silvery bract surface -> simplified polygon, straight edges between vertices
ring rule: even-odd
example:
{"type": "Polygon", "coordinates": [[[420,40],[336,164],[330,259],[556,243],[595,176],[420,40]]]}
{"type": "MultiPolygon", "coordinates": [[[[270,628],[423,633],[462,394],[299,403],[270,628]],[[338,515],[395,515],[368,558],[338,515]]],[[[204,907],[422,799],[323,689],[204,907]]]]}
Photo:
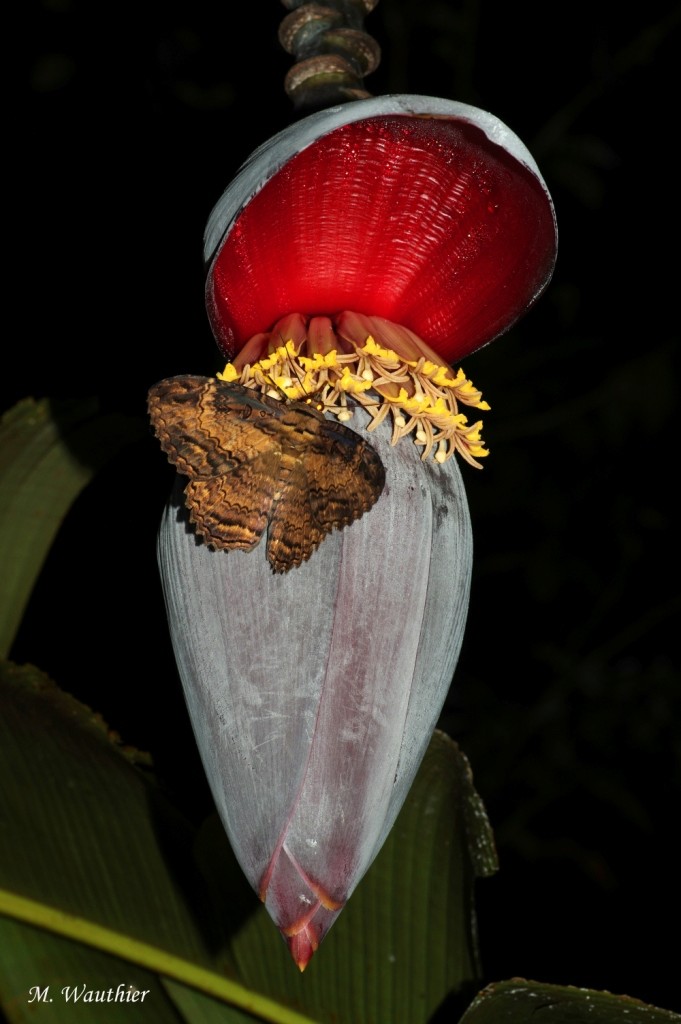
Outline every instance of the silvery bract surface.
{"type": "MultiPolygon", "coordinates": [[[[181,499],[167,508],[160,532],[159,556],[173,645],[198,746],[220,816],[246,876],[290,942],[312,947],[293,956],[306,961],[375,857],[404,800],[440,712],[457,661],[467,610],[472,552],[469,516],[457,460],[423,462],[410,438],[391,448],[387,423],[368,436],[386,465],[386,487],[374,508],[351,526],[328,537],[305,565],[275,577],[266,561],[264,543],[251,552],[214,552],[198,541],[186,521],[181,499]]],[[[357,430],[368,414],[358,410],[350,425],[357,430]]]]}

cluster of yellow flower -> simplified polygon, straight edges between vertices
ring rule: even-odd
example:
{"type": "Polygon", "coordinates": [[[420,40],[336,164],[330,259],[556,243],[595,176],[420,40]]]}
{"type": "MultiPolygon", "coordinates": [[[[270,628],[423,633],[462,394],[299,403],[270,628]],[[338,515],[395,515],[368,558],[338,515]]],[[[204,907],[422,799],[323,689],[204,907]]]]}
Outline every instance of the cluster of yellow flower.
{"type": "Polygon", "coordinates": [[[369,412],[372,420],[366,430],[374,430],[390,413],[393,423],[392,444],[413,433],[414,442],[423,447],[423,460],[433,453],[436,461],[444,462],[457,451],[471,465],[481,468],[477,459],[488,455],[480,436],[481,420],[469,425],[465,415],[458,410],[460,404],[488,411],[489,405],[460,369],[453,376],[450,368],[421,356],[418,360],[407,359],[391,349],[382,346],[370,335],[362,347],[353,343],[353,351],[343,352],[336,349],[303,356],[292,339],[287,341],[253,364],[246,364],[240,369],[230,362],[217,378],[259,389],[272,396],[296,401],[312,395],[318,396],[323,407],[345,422],[352,417],[352,402],[348,405],[348,396],[369,412]]]}

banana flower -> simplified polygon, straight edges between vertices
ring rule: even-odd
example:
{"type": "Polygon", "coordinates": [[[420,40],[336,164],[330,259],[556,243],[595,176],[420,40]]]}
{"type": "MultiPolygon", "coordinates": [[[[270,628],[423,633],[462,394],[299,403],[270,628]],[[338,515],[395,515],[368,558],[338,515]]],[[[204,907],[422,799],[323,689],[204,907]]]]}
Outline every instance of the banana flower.
{"type": "Polygon", "coordinates": [[[207,310],[220,350],[229,361],[220,379],[296,402],[314,394],[327,414],[369,440],[385,467],[385,486],[374,506],[348,527],[330,532],[306,561],[287,572],[272,573],[262,542],[251,550],[213,550],[190,529],[181,498],[171,500],[160,528],[159,559],[174,649],[197,742],[219,814],[245,875],[264,903],[302,971],[374,858],[395,820],[432,734],[455,669],[467,613],[472,553],[471,528],[458,457],[477,467],[485,452],[478,422],[470,423],[461,408],[488,409],[478,389],[450,364],[503,332],[534,303],[553,273],[557,236],[551,199],[533,159],[518,138],[491,114],[459,103],[419,96],[389,96],[352,103],[309,116],[273,138],[251,156],[215,207],[206,228],[207,310]]]}

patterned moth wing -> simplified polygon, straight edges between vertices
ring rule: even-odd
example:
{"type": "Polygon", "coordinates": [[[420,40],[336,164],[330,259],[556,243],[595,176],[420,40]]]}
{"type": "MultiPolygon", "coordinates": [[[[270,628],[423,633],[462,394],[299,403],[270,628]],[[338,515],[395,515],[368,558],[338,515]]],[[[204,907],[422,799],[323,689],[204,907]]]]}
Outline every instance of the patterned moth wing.
{"type": "Polygon", "coordinates": [[[360,435],[303,403],[277,401],[246,387],[200,376],[179,376],[158,382],[149,392],[148,407],[152,425],[165,453],[180,473],[189,478],[185,490],[186,503],[197,531],[209,546],[222,550],[255,548],[267,529],[267,557],[274,572],[285,572],[307,560],[328,533],[356,521],[376,503],[385,485],[385,470],[378,454],[360,435]]]}

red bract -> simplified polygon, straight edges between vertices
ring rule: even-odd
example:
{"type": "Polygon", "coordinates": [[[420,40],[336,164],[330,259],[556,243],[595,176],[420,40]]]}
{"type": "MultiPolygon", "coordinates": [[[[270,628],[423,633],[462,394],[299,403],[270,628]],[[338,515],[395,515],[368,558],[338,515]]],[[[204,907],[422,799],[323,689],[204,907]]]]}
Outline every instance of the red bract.
{"type": "MultiPolygon", "coordinates": [[[[254,159],[264,173],[256,195],[248,196],[249,182],[236,179],[215,211],[208,235],[208,256],[212,258],[207,287],[208,311],[219,346],[231,356],[250,338],[288,313],[335,315],[343,310],[385,317],[412,330],[449,362],[461,358],[506,330],[538,296],[549,279],[555,261],[556,235],[552,203],[532,158],[516,137],[492,115],[464,105],[421,97],[383,97],[313,116],[307,135],[298,132],[300,151],[292,152],[281,135],[254,159]],[[220,234],[215,255],[209,248],[220,234]]],[[[288,133],[296,140],[296,125],[288,133]]]]}

